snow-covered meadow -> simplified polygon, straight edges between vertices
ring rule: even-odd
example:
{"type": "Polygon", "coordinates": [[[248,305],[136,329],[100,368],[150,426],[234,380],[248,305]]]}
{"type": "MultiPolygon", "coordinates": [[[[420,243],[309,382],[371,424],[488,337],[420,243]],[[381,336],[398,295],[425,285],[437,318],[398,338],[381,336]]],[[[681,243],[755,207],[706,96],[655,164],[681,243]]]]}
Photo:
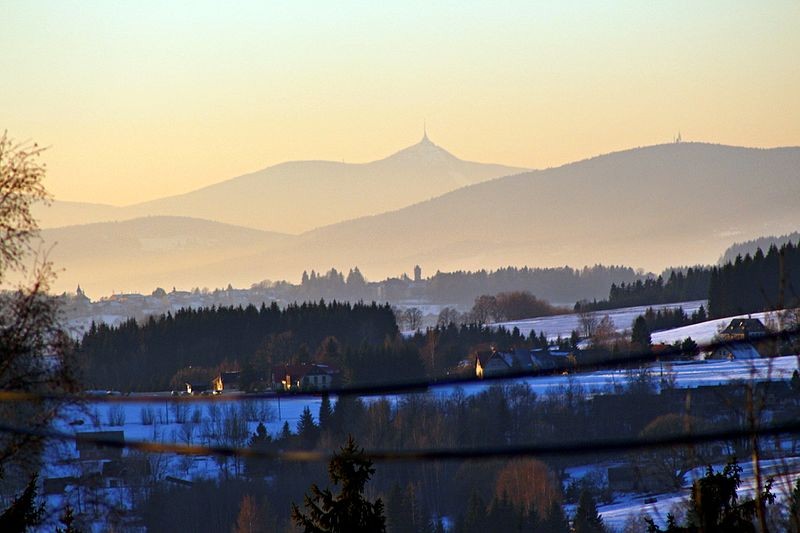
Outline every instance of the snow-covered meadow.
{"type": "MultiPolygon", "coordinates": [[[[550,341],[559,338],[568,339],[573,330],[580,330],[580,316],[575,313],[558,315],[498,323],[494,326],[502,326],[510,330],[517,326],[521,334],[528,336],[533,329],[538,336],[542,332],[550,341]]],[[[707,300],[697,300],[678,303],[631,307],[598,312],[594,313],[599,317],[607,315],[612,319],[618,331],[623,331],[630,328],[636,317],[645,313],[651,306],[654,310],[683,308],[684,312],[689,315],[696,311],[702,306],[707,306],[707,300]]]]}
{"type": "MultiPolygon", "coordinates": [[[[69,434],[90,431],[123,431],[125,440],[200,445],[232,444],[219,439],[223,420],[234,413],[246,422],[246,433],[251,436],[261,422],[273,436],[279,434],[286,423],[294,433],[305,407],[317,418],[321,399],[314,396],[300,396],[265,398],[233,393],[220,396],[205,396],[175,399],[167,393],[131,395],[132,402],[109,402],[99,399],[79,408],[69,408],[53,428],[69,434]]],[[[691,388],[737,381],[757,381],[771,379],[789,379],[799,362],[798,356],[792,355],[768,359],[746,360],[700,360],[650,364],[649,369],[656,387],[664,378],[676,387],[691,388]]],[[[569,388],[579,388],[587,395],[611,393],[626,384],[633,374],[623,370],[602,370],[568,375],[555,375],[518,379],[514,383],[526,383],[539,397],[561,394],[569,388]]],[[[656,503],[644,504],[644,496],[619,495],[614,502],[599,508],[608,526],[621,529],[630,517],[645,512],[662,522],[672,509],[684,504],[688,494],[686,489],[677,493],[654,495],[656,503]]],[[[240,465],[206,456],[184,457],[172,454],[162,454],[150,462],[159,470],[153,474],[189,480],[218,478],[224,468],[233,474],[240,465]]],[[[78,461],[78,451],[75,442],[52,442],[48,450],[41,478],[51,478],[85,475],[85,465],[78,461]]],[[[505,323],[508,328],[518,327],[523,334],[544,332],[548,338],[567,337],[578,327],[578,315],[571,314],[505,323]]],[[[733,317],[729,317],[653,334],[653,342],[671,343],[689,336],[701,344],[709,342],[733,317]]],[[[779,484],[793,480],[800,471],[800,457],[762,462],[768,476],[774,474],[780,478],[779,484]]],[[[432,386],[426,394],[444,399],[458,391],[467,395],[479,394],[498,382],[471,382],[460,385],[432,386]]],[[[645,311],[647,307],[634,307],[608,312],[620,331],[629,328],[634,318],[645,311]]],[[[743,462],[743,489],[745,493],[753,487],[752,466],[743,462]]],[[[697,310],[704,301],[654,306],[660,308],[681,306],[689,314],[697,310]]],[[[132,504],[130,497],[115,489],[107,489],[128,509],[132,504]]],[[[54,509],[62,506],[61,495],[51,495],[47,501],[54,509]]],[[[703,471],[698,470],[687,476],[686,487],[703,471]]],[[[766,322],[772,318],[765,313],[751,315],[766,322]]],[[[403,395],[391,395],[390,400],[399,402],[403,395]]],[[[246,438],[240,439],[238,445],[246,445],[246,438]]],[[[604,465],[587,465],[586,470],[604,465]]],[[[580,476],[580,468],[571,473],[580,476]]]]}

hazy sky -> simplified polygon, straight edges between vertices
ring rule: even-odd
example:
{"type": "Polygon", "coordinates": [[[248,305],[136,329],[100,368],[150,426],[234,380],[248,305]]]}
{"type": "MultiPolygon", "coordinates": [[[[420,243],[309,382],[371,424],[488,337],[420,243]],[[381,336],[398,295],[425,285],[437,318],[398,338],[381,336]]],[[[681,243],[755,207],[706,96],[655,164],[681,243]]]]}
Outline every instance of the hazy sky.
{"type": "Polygon", "coordinates": [[[0,11],[0,130],[48,145],[49,187],[58,199],[124,204],[182,192],[286,160],[323,159],[363,162],[382,157],[419,139],[424,118],[433,140],[464,159],[543,168],[618,149],[668,141],[680,129],[685,139],[753,146],[798,145],[800,134],[800,1],[644,2],[435,2],[234,2],[43,2],[6,0],[0,11]]]}

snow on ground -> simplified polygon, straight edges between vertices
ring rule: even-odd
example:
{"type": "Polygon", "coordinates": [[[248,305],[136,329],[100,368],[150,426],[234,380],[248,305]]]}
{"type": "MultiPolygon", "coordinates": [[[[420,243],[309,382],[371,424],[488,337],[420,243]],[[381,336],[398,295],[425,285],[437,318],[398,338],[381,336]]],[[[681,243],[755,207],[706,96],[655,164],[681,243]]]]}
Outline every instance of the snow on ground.
{"type": "MultiPolygon", "coordinates": [[[[505,327],[510,330],[517,326],[523,335],[528,336],[531,330],[535,330],[537,335],[543,332],[549,340],[554,340],[558,337],[568,339],[573,330],[580,330],[579,315],[575,313],[566,314],[498,323],[492,325],[505,327]]],[[[664,309],[673,309],[682,307],[687,316],[698,310],[701,305],[707,306],[707,300],[697,300],[684,302],[656,305],[631,307],[604,311],[594,312],[599,318],[608,314],[619,331],[630,329],[633,322],[637,316],[645,313],[647,309],[651,307],[655,310],[664,309]]]]}
{"type": "MultiPolygon", "coordinates": [[[[677,492],[648,495],[627,494],[613,503],[597,507],[606,525],[617,531],[621,531],[631,516],[637,517],[649,515],[661,526],[665,525],[668,512],[681,518],[689,499],[690,489],[693,481],[705,476],[705,467],[699,467],[687,474],[683,489],[677,492]],[[656,502],[647,504],[644,501],[649,498],[655,498],[656,502]]],[[[759,460],[759,465],[761,469],[762,483],[769,478],[774,479],[773,492],[777,498],[777,504],[781,504],[790,494],[792,486],[800,473],[800,456],[759,460]]],[[[752,461],[741,461],[738,466],[742,467],[740,488],[738,492],[740,498],[754,497],[756,482],[752,461]]],[[[713,465],[716,472],[722,470],[723,464],[713,465]]]]}
{"type": "MultiPolygon", "coordinates": [[[[316,420],[321,399],[314,397],[234,400],[218,402],[218,398],[198,398],[179,403],[187,412],[188,421],[197,410],[201,421],[196,424],[177,422],[175,403],[167,393],[146,395],[153,400],[142,403],[116,403],[90,402],[83,410],[73,409],[57,423],[55,429],[70,433],[89,431],[123,431],[126,441],[150,441],[210,445],[216,444],[210,420],[221,418],[226,409],[249,409],[248,428],[250,434],[254,433],[259,422],[263,422],[272,435],[278,435],[286,422],[294,433],[303,410],[308,407],[316,420]],[[144,412],[153,414],[152,423],[144,423],[144,412]],[[115,412],[118,420],[112,425],[115,412]]],[[[735,380],[788,379],[798,366],[798,355],[768,359],[729,361],[725,360],[676,362],[649,365],[656,382],[662,377],[669,377],[677,387],[687,388],[719,384],[735,380]]],[[[517,380],[528,384],[535,393],[541,395],[557,394],[569,387],[580,386],[586,394],[602,394],[626,383],[630,376],[626,371],[603,370],[578,374],[547,376],[517,380]]],[[[686,501],[689,488],[677,493],[657,495],[655,504],[644,504],[642,495],[629,495],[600,509],[606,523],[620,530],[630,515],[638,515],[644,511],[663,523],[669,511],[686,501]]],[[[164,458],[162,474],[185,479],[217,478],[221,468],[230,468],[209,457],[183,458],[169,454],[164,458]]],[[[518,327],[526,336],[533,328],[537,334],[543,331],[548,338],[567,337],[578,327],[578,316],[574,314],[502,323],[507,328],[518,327]]],[[[80,475],[75,443],[53,443],[47,451],[48,459],[42,473],[42,478],[80,475]]],[[[713,336],[734,317],[729,317],[652,334],[653,342],[671,343],[689,336],[701,344],[711,341],[713,336]]],[[[480,394],[494,383],[471,383],[460,386],[433,387],[429,393],[439,397],[446,397],[459,390],[468,395],[480,394]]],[[[789,471],[794,479],[800,471],[800,457],[762,463],[768,475],[789,471]]],[[[627,329],[636,316],[645,312],[647,306],[608,311],[619,330],[627,329]]],[[[682,307],[688,315],[706,303],[702,301],[652,306],[657,309],[682,307]]],[[[743,463],[743,490],[753,490],[752,467],[743,463]]],[[[757,313],[750,315],[763,321],[768,319],[767,313],[757,313]]],[[[403,396],[390,396],[391,401],[397,401],[403,396]]],[[[687,488],[693,478],[687,476],[687,488]]],[[[110,322],[117,317],[103,317],[110,322]]],[[[701,477],[702,469],[693,474],[701,477]]]]}
{"type": "Polygon", "coordinates": [[[143,397],[152,397],[153,401],[123,403],[90,402],[85,408],[76,408],[65,414],[55,429],[70,432],[125,430],[125,440],[152,440],[168,442],[184,442],[187,435],[181,433],[183,424],[177,420],[176,409],[185,409],[185,419],[191,420],[195,411],[199,411],[200,421],[193,436],[193,444],[202,443],[201,427],[203,423],[216,418],[222,418],[227,409],[247,407],[250,419],[248,425],[252,434],[261,421],[270,433],[277,436],[286,422],[294,433],[304,408],[308,406],[316,420],[322,399],[315,397],[234,400],[230,401],[205,401],[199,398],[195,401],[183,399],[178,403],[172,401],[169,395],[132,395],[143,397]],[[153,423],[143,424],[143,412],[153,413],[153,423]],[[111,418],[115,415],[122,420],[122,425],[111,424],[111,418]]]}
{"type": "MultiPolygon", "coordinates": [[[[212,446],[221,443],[218,439],[223,430],[227,410],[246,412],[248,435],[254,434],[259,423],[263,422],[272,435],[278,434],[286,421],[294,434],[304,408],[309,407],[316,420],[321,400],[317,398],[286,398],[270,400],[254,399],[246,400],[218,401],[218,396],[206,401],[202,398],[173,402],[168,394],[142,396],[153,399],[142,403],[114,403],[90,402],[83,406],[74,406],[66,409],[54,424],[54,430],[70,434],[103,431],[124,431],[124,441],[143,441],[212,446]],[[186,417],[183,423],[179,422],[176,409],[181,410],[186,417]],[[199,414],[199,423],[192,422],[196,410],[199,414]],[[146,423],[145,419],[152,415],[152,422],[146,423]]],[[[166,476],[189,480],[218,479],[225,468],[231,473],[241,471],[242,463],[208,456],[182,456],[167,453],[147,455],[154,476],[162,479],[166,476]]],[[[94,498],[100,505],[91,504],[91,509],[99,513],[92,531],[104,531],[105,515],[112,507],[132,509],[135,491],[110,487],[75,491],[70,489],[66,493],[46,495],[47,512],[57,517],[64,504],[65,496],[75,506],[90,505],[89,499],[94,498]]],[[[98,461],[80,461],[76,443],[68,441],[49,440],[45,452],[45,460],[40,473],[41,479],[85,476],[90,473],[99,471],[100,465],[98,461]]],[[[124,451],[124,456],[136,455],[132,450],[124,451]]],[[[239,445],[246,446],[246,440],[239,445]]]]}
{"type": "Polygon", "coordinates": [[[718,332],[726,327],[733,318],[753,318],[761,320],[763,323],[768,324],[776,318],[775,312],[761,312],[756,313],[737,315],[703,322],[691,325],[653,333],[651,337],[653,343],[662,343],[671,344],[689,337],[699,344],[706,344],[710,343],[718,332]]]}
{"type": "MultiPolygon", "coordinates": [[[[798,368],[799,356],[791,355],[773,358],[753,360],[706,360],[668,363],[654,363],[648,366],[653,377],[657,382],[663,377],[674,381],[675,386],[682,388],[692,388],[709,385],[716,385],[736,380],[745,380],[789,379],[793,371],[798,368]]],[[[593,394],[609,392],[616,386],[625,385],[630,376],[628,370],[603,370],[576,374],[544,376],[515,380],[514,383],[527,383],[534,392],[539,395],[553,394],[566,387],[581,386],[586,393],[593,394]]],[[[478,382],[459,386],[467,394],[477,394],[487,389],[497,382],[478,382]]],[[[442,396],[452,394],[457,387],[449,386],[432,389],[435,394],[442,396]]]]}
{"type": "MultiPolygon", "coordinates": [[[[69,432],[125,429],[125,440],[153,440],[171,442],[183,442],[187,438],[183,425],[176,418],[176,405],[168,394],[144,396],[153,400],[142,403],[89,403],[85,409],[68,412],[56,429],[69,432]],[[123,426],[110,424],[114,413],[122,413],[123,426]],[[143,424],[143,412],[152,413],[154,423],[143,424]]],[[[654,379],[658,380],[663,375],[674,380],[675,386],[685,388],[719,384],[736,380],[788,379],[798,366],[798,356],[784,356],[775,358],[744,361],[694,361],[660,365],[656,363],[650,367],[654,379]]],[[[250,421],[249,425],[251,434],[262,420],[270,433],[277,436],[286,421],[294,433],[304,408],[308,407],[316,420],[319,410],[320,398],[303,396],[294,398],[250,399],[220,401],[216,398],[185,400],[177,404],[186,410],[186,418],[191,419],[196,409],[202,420],[192,437],[194,444],[203,443],[202,424],[214,417],[215,408],[220,418],[225,410],[248,405],[250,421]]],[[[565,388],[579,386],[588,394],[598,394],[611,391],[614,386],[624,385],[630,377],[627,371],[606,370],[566,376],[560,375],[514,380],[514,383],[526,382],[538,395],[556,394],[565,388]]],[[[478,394],[492,386],[492,383],[472,383],[459,386],[433,387],[430,392],[439,397],[447,397],[459,389],[468,395],[478,394]]],[[[391,396],[397,400],[401,396],[391,396]]]]}

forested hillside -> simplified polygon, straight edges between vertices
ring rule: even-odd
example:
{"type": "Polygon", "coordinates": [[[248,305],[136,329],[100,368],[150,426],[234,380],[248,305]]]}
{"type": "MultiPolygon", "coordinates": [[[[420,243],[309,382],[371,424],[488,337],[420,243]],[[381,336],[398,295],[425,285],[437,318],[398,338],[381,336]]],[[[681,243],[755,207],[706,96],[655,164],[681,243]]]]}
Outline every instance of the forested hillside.
{"type": "Polygon", "coordinates": [[[341,379],[346,384],[398,381],[442,374],[466,358],[474,347],[493,345],[499,348],[546,346],[547,341],[532,334],[528,339],[502,328],[451,324],[405,339],[399,334],[393,311],[388,305],[320,302],[289,306],[282,310],[276,305],[240,308],[227,307],[185,310],[151,319],[140,325],[132,319],[116,327],[94,324],[81,341],[79,348],[84,365],[86,387],[130,391],[149,391],[168,390],[183,378],[201,377],[208,380],[211,373],[221,370],[241,369],[243,374],[266,376],[273,365],[315,362],[330,364],[341,370],[341,379]]]}
{"type": "Polygon", "coordinates": [[[703,299],[708,297],[709,284],[711,276],[711,267],[692,267],[684,271],[676,269],[671,271],[665,283],[663,276],[616,285],[612,283],[607,300],[589,302],[581,301],[575,304],[575,310],[588,311],[614,309],[625,307],[671,303],[703,299]]]}
{"type": "Polygon", "coordinates": [[[766,254],[759,248],[754,255],[737,256],[735,260],[720,267],[716,267],[711,271],[709,294],[709,312],[712,317],[717,317],[775,309],[800,307],[800,246],[788,242],[781,247],[771,246],[766,254]]]}
{"type": "Polygon", "coordinates": [[[216,367],[227,361],[231,365],[246,362],[260,350],[270,359],[265,364],[289,363],[292,357],[302,354],[309,358],[326,338],[334,337],[341,346],[377,345],[396,335],[397,329],[393,312],[389,306],[322,302],[288,306],[282,310],[277,305],[240,308],[187,309],[139,324],[131,320],[115,328],[104,325],[93,326],[81,342],[80,350],[86,363],[86,381],[89,386],[127,390],[165,390],[178,370],[189,367],[216,367]]]}
{"type": "Polygon", "coordinates": [[[800,232],[795,231],[789,234],[778,236],[766,236],[755,239],[735,243],[726,249],[723,253],[719,261],[719,265],[723,265],[728,262],[734,262],[737,256],[751,255],[755,254],[758,249],[767,250],[772,246],[779,247],[789,242],[797,243],[800,242],[800,232]]]}

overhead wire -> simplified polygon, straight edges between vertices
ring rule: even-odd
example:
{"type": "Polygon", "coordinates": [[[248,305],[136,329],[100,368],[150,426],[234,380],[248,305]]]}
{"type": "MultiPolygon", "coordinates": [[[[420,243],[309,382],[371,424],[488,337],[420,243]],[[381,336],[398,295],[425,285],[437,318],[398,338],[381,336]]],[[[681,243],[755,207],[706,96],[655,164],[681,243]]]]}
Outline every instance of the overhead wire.
{"type": "MultiPolygon", "coordinates": [[[[691,433],[680,433],[658,436],[646,436],[634,438],[586,439],[539,444],[523,444],[504,446],[414,449],[392,450],[365,450],[364,454],[368,459],[381,462],[429,461],[454,460],[480,460],[527,456],[569,456],[618,452],[629,452],[646,449],[679,446],[688,446],[733,440],[749,437],[769,437],[800,433],[800,421],[794,420],[751,428],[732,428],[691,433]]],[[[327,461],[333,457],[333,452],[318,450],[267,450],[250,447],[192,445],[164,442],[132,440],[127,441],[100,435],[93,432],[79,433],[69,433],[57,430],[28,428],[0,423],[0,433],[12,433],[41,439],[90,444],[102,447],[133,450],[149,453],[169,453],[181,455],[251,458],[292,462],[314,462],[327,461]]]]}

